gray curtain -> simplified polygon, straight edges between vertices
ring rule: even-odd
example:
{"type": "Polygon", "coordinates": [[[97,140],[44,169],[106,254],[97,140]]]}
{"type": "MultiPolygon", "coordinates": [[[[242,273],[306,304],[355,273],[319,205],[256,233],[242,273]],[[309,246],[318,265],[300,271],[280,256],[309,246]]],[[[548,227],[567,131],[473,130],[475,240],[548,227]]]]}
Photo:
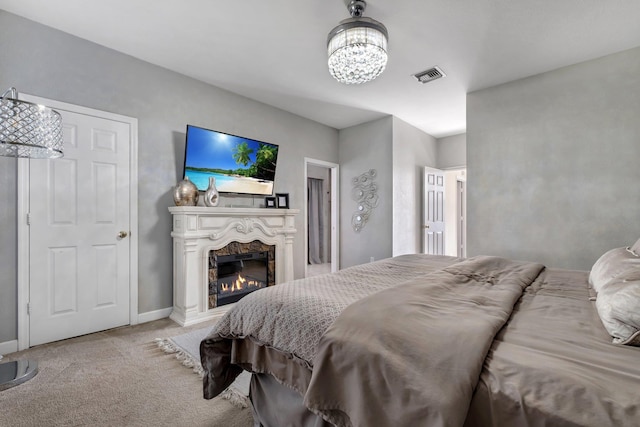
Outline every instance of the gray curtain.
{"type": "Polygon", "coordinates": [[[309,214],[308,223],[308,258],[310,264],[320,264],[324,263],[324,218],[323,214],[324,210],[323,201],[323,179],[308,178],[308,210],[309,214]]]}

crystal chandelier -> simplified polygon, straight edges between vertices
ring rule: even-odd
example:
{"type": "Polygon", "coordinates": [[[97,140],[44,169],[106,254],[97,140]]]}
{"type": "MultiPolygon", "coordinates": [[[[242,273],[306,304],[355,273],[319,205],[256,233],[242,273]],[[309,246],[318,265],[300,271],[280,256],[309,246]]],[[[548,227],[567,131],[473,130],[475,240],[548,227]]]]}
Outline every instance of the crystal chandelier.
{"type": "Polygon", "coordinates": [[[370,18],[361,17],[366,6],[366,1],[352,0],[348,6],[351,18],[341,21],[339,25],[330,31],[328,38],[328,65],[330,73],[336,80],[346,84],[361,84],[372,80],[379,76],[384,70],[387,62],[387,47],[388,33],[386,27],[381,23],[370,18]]]}
{"type": "Polygon", "coordinates": [[[60,114],[51,108],[17,99],[19,94],[16,89],[12,87],[3,93],[0,99],[0,155],[10,157],[43,158],[57,158],[63,156],[63,146],[62,119],[60,114]]]}

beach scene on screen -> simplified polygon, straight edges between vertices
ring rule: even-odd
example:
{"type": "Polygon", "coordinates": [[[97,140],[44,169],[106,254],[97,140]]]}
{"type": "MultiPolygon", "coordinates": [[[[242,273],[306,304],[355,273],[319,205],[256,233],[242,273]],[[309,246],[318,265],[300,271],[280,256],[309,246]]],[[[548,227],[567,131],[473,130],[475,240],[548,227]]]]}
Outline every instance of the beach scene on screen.
{"type": "Polygon", "coordinates": [[[187,129],[187,144],[185,156],[185,175],[197,186],[200,191],[205,191],[208,187],[210,177],[215,177],[216,188],[221,192],[270,195],[273,191],[273,186],[278,150],[276,145],[191,126],[187,129]]]}

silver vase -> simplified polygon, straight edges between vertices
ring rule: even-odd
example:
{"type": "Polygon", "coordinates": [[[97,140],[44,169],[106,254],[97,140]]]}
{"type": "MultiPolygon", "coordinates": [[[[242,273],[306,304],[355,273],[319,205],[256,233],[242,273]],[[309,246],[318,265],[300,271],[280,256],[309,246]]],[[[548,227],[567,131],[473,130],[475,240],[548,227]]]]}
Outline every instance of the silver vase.
{"type": "Polygon", "coordinates": [[[190,181],[188,177],[185,177],[184,180],[180,181],[175,188],[173,194],[174,202],[176,206],[193,206],[197,205],[199,194],[198,190],[195,184],[190,181]]]}
{"type": "Polygon", "coordinates": [[[209,177],[209,184],[208,188],[204,194],[204,204],[209,207],[213,207],[218,206],[219,202],[219,193],[216,187],[215,181],[215,177],[209,177]]]}

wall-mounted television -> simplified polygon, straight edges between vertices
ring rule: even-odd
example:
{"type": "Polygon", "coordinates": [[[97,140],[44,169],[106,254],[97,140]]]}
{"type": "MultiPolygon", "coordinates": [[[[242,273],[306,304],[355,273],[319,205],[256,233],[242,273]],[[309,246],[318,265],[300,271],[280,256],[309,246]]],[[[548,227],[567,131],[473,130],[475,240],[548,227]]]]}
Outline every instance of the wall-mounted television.
{"type": "Polygon", "coordinates": [[[229,193],[259,195],[272,195],[276,168],[278,149],[278,145],[241,137],[225,133],[194,126],[187,124],[185,149],[184,177],[188,177],[197,187],[201,191],[205,191],[209,184],[209,177],[214,176],[219,193],[229,193]]]}

